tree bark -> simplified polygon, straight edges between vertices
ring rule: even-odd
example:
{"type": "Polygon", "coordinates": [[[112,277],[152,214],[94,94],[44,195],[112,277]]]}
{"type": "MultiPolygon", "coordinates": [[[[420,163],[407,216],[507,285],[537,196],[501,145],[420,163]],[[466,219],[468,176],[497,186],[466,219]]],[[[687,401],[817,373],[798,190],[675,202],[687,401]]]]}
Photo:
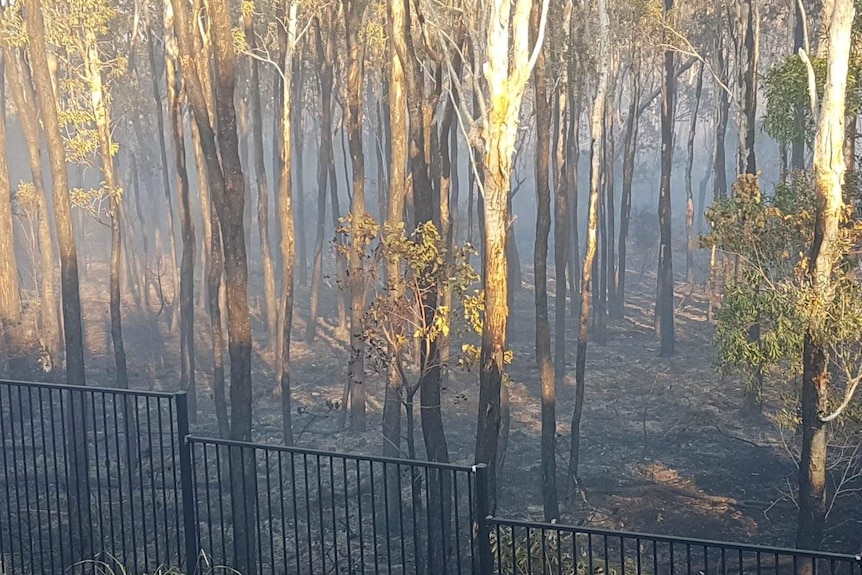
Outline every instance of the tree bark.
{"type": "MultiPolygon", "coordinates": [[[[545,51],[541,50],[533,71],[535,95],[534,102],[536,114],[536,146],[535,167],[537,212],[534,253],[535,317],[536,325],[535,344],[536,360],[541,382],[541,444],[542,496],[545,522],[559,518],[559,508],[556,486],[556,453],[555,449],[556,429],[556,393],[554,368],[551,357],[550,328],[548,311],[547,265],[551,219],[551,209],[549,176],[550,172],[550,153],[551,111],[548,99],[547,70],[545,51]]],[[[530,25],[531,40],[535,42],[538,31],[541,5],[534,5],[531,12],[530,25]]]]}
{"type": "Polygon", "coordinates": [[[687,199],[686,214],[686,280],[692,286],[694,281],[693,274],[693,224],[695,211],[692,181],[692,172],[694,157],[694,145],[697,127],[697,119],[702,91],[704,66],[702,62],[698,69],[694,99],[690,110],[691,116],[687,141],[687,158],[685,170],[685,186],[687,199]]]}
{"type": "Polygon", "coordinates": [[[5,323],[17,322],[20,318],[21,312],[21,302],[18,281],[18,271],[14,243],[14,229],[11,206],[11,195],[7,156],[8,146],[6,128],[5,56],[0,55],[0,105],[3,109],[0,116],[0,253],[5,254],[0,260],[0,327],[5,323]]]}
{"type": "Polygon", "coordinates": [[[738,0],[737,6],[738,32],[740,39],[739,69],[740,107],[738,119],[738,128],[739,148],[737,169],[739,174],[756,174],[755,136],[756,124],[757,94],[756,80],[759,51],[759,18],[756,0],[738,0]]]}
{"type": "MultiPolygon", "coordinates": [[[[792,169],[797,170],[802,170],[805,168],[804,163],[805,149],[804,124],[804,104],[801,103],[794,108],[794,136],[791,142],[791,155],[790,164],[792,169]]],[[[801,9],[801,4],[799,0],[793,0],[795,18],[793,54],[798,54],[799,50],[805,47],[805,15],[801,9]]]]}
{"type": "MultiPolygon", "coordinates": [[[[84,366],[84,349],[77,252],[73,229],[66,166],[66,155],[62,139],[57,103],[49,67],[41,0],[24,0],[25,18],[32,71],[48,153],[52,179],[54,217],[60,256],[60,269],[67,384],[82,386],[86,385],[84,366]]],[[[87,487],[89,483],[86,444],[73,438],[83,436],[86,423],[86,411],[82,394],[73,392],[67,414],[72,433],[68,434],[66,445],[69,468],[76,488],[69,490],[70,518],[70,548],[64,562],[70,564],[92,555],[90,508],[87,487]]]]}
{"type": "Polygon", "coordinates": [[[491,513],[496,508],[496,476],[497,451],[500,427],[500,390],[504,373],[509,309],[507,303],[508,289],[506,242],[510,223],[509,200],[513,158],[519,122],[519,113],[524,90],[544,39],[548,2],[544,0],[536,42],[531,55],[528,38],[531,0],[492,0],[489,7],[486,43],[486,60],[483,69],[488,89],[488,117],[483,125],[484,153],[483,157],[484,179],[484,267],[485,309],[480,357],[478,416],[476,447],[476,460],[489,466],[489,488],[491,513]]]}
{"type": "Polygon", "coordinates": [[[627,241],[630,223],[635,159],[639,129],[640,116],[639,111],[641,91],[640,73],[641,69],[639,55],[632,74],[632,93],[625,125],[623,139],[623,173],[620,210],[620,226],[618,246],[617,286],[617,301],[614,310],[616,319],[622,319],[625,312],[625,301],[627,250],[627,241]]]}
{"type": "MultiPolygon", "coordinates": [[[[38,114],[17,114],[27,146],[29,166],[38,204],[38,242],[41,273],[40,296],[40,318],[41,322],[40,343],[51,360],[46,366],[52,371],[54,366],[60,362],[60,343],[61,329],[57,306],[55,289],[56,267],[48,206],[48,198],[43,177],[41,133],[38,114]]],[[[37,103],[29,65],[25,61],[21,51],[8,48],[4,45],[3,51],[6,64],[6,73],[12,93],[13,101],[17,110],[37,110],[37,103]]]]}
{"type": "MultiPolygon", "coordinates": [[[[264,157],[262,109],[259,86],[260,82],[259,64],[256,58],[252,57],[249,62],[251,83],[249,109],[252,120],[252,142],[257,198],[259,236],[264,284],[264,299],[265,319],[268,348],[275,349],[276,341],[278,313],[277,309],[275,275],[271,252],[269,229],[269,190],[264,157]]],[[[250,10],[243,10],[243,25],[245,38],[252,53],[258,50],[254,22],[254,12],[250,10]]]]}
{"type": "Polygon", "coordinates": [[[283,438],[285,445],[293,445],[291,397],[290,360],[291,329],[292,325],[294,301],[294,280],[296,261],[296,239],[292,201],[292,124],[294,120],[294,113],[292,104],[293,88],[293,63],[296,47],[297,19],[297,4],[289,1],[289,8],[284,9],[283,17],[286,17],[286,29],[281,40],[285,49],[281,64],[284,75],[281,106],[281,143],[279,195],[279,215],[281,222],[282,288],[281,302],[282,306],[280,385],[281,384],[283,438]]]}
{"type": "MultiPolygon", "coordinates": [[[[310,343],[314,341],[317,325],[320,292],[322,281],[323,251],[324,246],[327,184],[332,190],[336,190],[336,181],[329,181],[330,166],[332,162],[332,97],[334,52],[333,25],[331,16],[326,16],[328,36],[324,42],[322,24],[320,17],[315,19],[314,31],[320,87],[320,145],[318,149],[317,174],[318,197],[317,202],[317,225],[315,235],[315,243],[312,266],[312,278],[308,319],[305,336],[306,342],[310,343]]],[[[337,208],[333,203],[333,214],[337,208]]]]}
{"type": "MultiPolygon", "coordinates": [[[[839,225],[843,207],[842,188],[845,165],[843,154],[846,91],[851,39],[851,30],[855,12],[853,0],[835,0],[829,27],[826,81],[814,144],[814,167],[817,202],[814,236],[809,257],[808,279],[815,288],[819,305],[828,306],[831,297],[833,269],[839,258],[839,225]]],[[[823,343],[809,330],[805,336],[803,356],[802,401],[802,451],[799,469],[799,509],[796,540],[797,548],[818,549],[823,536],[826,511],[827,451],[827,428],[821,418],[828,408],[829,392],[828,353],[823,343]]],[[[799,570],[807,574],[814,570],[808,563],[799,570]]]]}
{"type": "Polygon", "coordinates": [[[598,0],[598,11],[600,52],[598,62],[598,83],[591,118],[591,161],[589,202],[586,249],[583,262],[581,284],[581,298],[575,374],[576,384],[576,399],[571,422],[571,446],[569,466],[569,477],[576,487],[579,483],[580,443],[580,424],[584,400],[587,345],[588,341],[592,290],[592,277],[597,247],[598,212],[601,187],[602,157],[602,144],[604,127],[605,105],[609,83],[610,47],[608,6],[606,0],[598,0]]]}
{"type": "MultiPolygon", "coordinates": [[[[177,50],[176,42],[168,24],[172,23],[172,13],[166,13],[165,52],[165,68],[167,91],[169,123],[174,155],[174,163],[179,209],[182,243],[182,252],[180,274],[180,360],[181,372],[180,387],[188,393],[188,404],[190,421],[196,421],[196,396],[194,328],[194,263],[196,251],[196,237],[191,212],[183,119],[182,81],[177,72],[176,66],[177,50]]],[[[172,210],[172,206],[168,205],[168,209],[172,210]]]]}
{"type": "MultiPolygon", "coordinates": [[[[175,323],[175,316],[177,308],[176,299],[181,290],[178,269],[176,253],[176,239],[174,214],[170,181],[170,175],[165,138],[165,130],[164,113],[162,107],[162,99],[158,85],[158,69],[153,37],[153,29],[148,21],[147,28],[147,48],[150,65],[152,94],[154,102],[157,126],[163,190],[165,194],[168,228],[171,269],[171,277],[174,301],[169,314],[169,326],[172,330],[175,323]]],[[[149,22],[149,11],[148,6],[145,10],[145,17],[149,22]]]]}
{"type": "Polygon", "coordinates": [[[726,50],[727,41],[723,34],[719,34],[717,42],[716,57],[716,72],[717,76],[714,89],[717,96],[715,140],[713,158],[713,199],[718,200],[727,197],[728,188],[727,184],[725,140],[728,122],[730,102],[728,94],[724,87],[728,82],[728,66],[726,50]]]}
{"type": "MultiPolygon", "coordinates": [[[[359,34],[364,20],[366,0],[346,0],[344,8],[347,58],[347,116],[346,121],[352,170],[352,193],[351,214],[359,222],[365,213],[365,172],[362,127],[363,62],[364,56],[359,34]]],[[[350,402],[350,429],[354,432],[364,432],[367,426],[364,363],[364,342],[362,338],[362,324],[365,307],[365,283],[360,256],[355,250],[350,250],[348,257],[348,283],[351,297],[350,310],[350,354],[347,373],[350,402]]]]}
{"type": "MultiPolygon", "coordinates": [[[[672,224],[671,201],[671,176],[674,140],[674,103],[676,95],[676,76],[674,72],[674,50],[666,49],[664,56],[664,70],[665,76],[662,88],[662,110],[661,119],[662,133],[661,164],[661,179],[658,210],[660,231],[660,237],[655,318],[656,334],[661,341],[660,354],[664,358],[673,355],[675,346],[674,323],[674,296],[671,228],[672,224]]],[[[673,8],[674,0],[664,0],[664,12],[667,18],[673,8]]]]}

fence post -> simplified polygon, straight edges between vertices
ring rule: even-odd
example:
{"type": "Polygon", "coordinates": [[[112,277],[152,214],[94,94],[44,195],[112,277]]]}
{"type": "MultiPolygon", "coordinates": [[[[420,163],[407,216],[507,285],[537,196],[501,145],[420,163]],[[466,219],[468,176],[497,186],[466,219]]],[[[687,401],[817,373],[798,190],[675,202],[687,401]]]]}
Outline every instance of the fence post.
{"type": "Polygon", "coordinates": [[[177,413],[177,426],[179,438],[180,472],[182,503],[183,531],[185,542],[185,568],[188,575],[194,575],[197,571],[198,554],[197,541],[197,523],[195,513],[193,475],[191,451],[191,447],[188,441],[189,431],[189,422],[187,394],[184,390],[175,394],[177,413]]]}
{"type": "Polygon", "coordinates": [[[488,520],[490,513],[488,486],[488,469],[485,463],[474,464],[476,495],[476,513],[478,544],[478,556],[479,575],[491,575],[493,571],[493,558],[490,539],[490,526],[488,520]]]}

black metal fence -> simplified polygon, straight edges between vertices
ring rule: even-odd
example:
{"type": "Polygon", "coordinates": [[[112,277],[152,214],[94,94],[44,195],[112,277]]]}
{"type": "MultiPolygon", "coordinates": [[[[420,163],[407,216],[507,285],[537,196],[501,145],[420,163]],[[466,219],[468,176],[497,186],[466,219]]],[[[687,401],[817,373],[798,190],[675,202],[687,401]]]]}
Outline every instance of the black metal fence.
{"type": "Polygon", "coordinates": [[[245,574],[262,573],[322,574],[327,573],[407,573],[464,574],[473,572],[474,539],[474,473],[472,467],[340,454],[314,450],[261,445],[197,437],[189,437],[192,454],[198,547],[207,566],[230,565],[245,574]]]}
{"type": "Polygon", "coordinates": [[[84,559],[121,558],[131,573],[151,572],[160,565],[179,565],[183,556],[179,454],[183,433],[179,425],[185,418],[184,395],[50,384],[1,381],[0,386],[0,573],[59,573],[84,559]]]}
{"type": "Polygon", "coordinates": [[[857,556],[740,544],[551,524],[488,518],[494,567],[493,573],[501,575],[584,575],[801,575],[862,575],[862,556],[857,556]]]}
{"type": "Polygon", "coordinates": [[[136,575],[176,566],[188,575],[216,573],[316,575],[330,574],[627,575],[819,575],[862,575],[862,558],[858,557],[507,520],[488,516],[487,470],[484,465],[464,466],[345,454],[190,436],[185,393],[146,392],[0,380],[0,575],[47,573],[120,573],[136,575]]]}

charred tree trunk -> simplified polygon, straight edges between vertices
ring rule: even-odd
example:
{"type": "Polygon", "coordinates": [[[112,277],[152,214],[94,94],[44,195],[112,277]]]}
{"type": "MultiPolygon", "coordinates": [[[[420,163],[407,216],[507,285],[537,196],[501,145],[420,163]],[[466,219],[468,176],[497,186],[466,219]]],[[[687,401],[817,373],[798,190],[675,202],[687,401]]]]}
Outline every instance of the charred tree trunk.
{"type": "Polygon", "coordinates": [[[759,17],[757,13],[757,4],[752,0],[739,0],[737,4],[738,32],[740,39],[740,52],[738,56],[739,68],[740,105],[738,124],[739,151],[738,156],[737,170],[739,174],[756,174],[755,138],[756,122],[757,92],[756,80],[759,51],[759,17]]]}
{"type": "MultiPolygon", "coordinates": [[[[317,326],[320,292],[322,281],[323,253],[325,232],[326,203],[327,185],[336,193],[336,181],[329,181],[330,166],[332,162],[332,98],[334,51],[333,30],[334,26],[329,15],[327,22],[329,36],[325,42],[323,36],[322,23],[319,17],[315,20],[314,33],[319,74],[320,100],[320,145],[318,150],[317,175],[318,196],[317,201],[317,225],[315,235],[309,314],[305,336],[306,342],[310,343],[314,340],[317,326]]],[[[333,214],[336,214],[337,206],[333,204],[333,214]]]]}
{"type": "Polygon", "coordinates": [[[640,115],[639,111],[641,91],[640,76],[640,60],[637,61],[632,76],[632,93],[625,125],[623,139],[623,173],[620,212],[620,226],[618,246],[617,285],[617,300],[614,309],[614,316],[620,320],[624,317],[625,307],[626,270],[627,260],[627,242],[630,223],[635,159],[637,148],[640,115]]]}
{"type": "Polygon", "coordinates": [[[588,340],[591,304],[592,276],[597,248],[598,211],[601,188],[603,124],[605,113],[605,104],[608,90],[610,59],[609,18],[606,0],[598,0],[598,13],[600,46],[598,86],[593,106],[591,121],[591,159],[589,203],[586,250],[582,267],[581,290],[581,300],[575,374],[576,382],[576,399],[571,422],[571,447],[569,467],[569,477],[577,489],[579,483],[580,443],[580,424],[584,400],[587,344],[588,340]]]}
{"type": "Polygon", "coordinates": [[[726,154],[725,141],[729,115],[729,95],[725,89],[728,79],[728,66],[726,50],[727,41],[723,34],[719,34],[716,52],[716,71],[717,77],[714,88],[717,99],[716,110],[715,139],[713,159],[713,199],[718,200],[727,197],[728,191],[726,169],[726,154]]]}
{"type": "Polygon", "coordinates": [[[690,108],[691,116],[687,141],[687,158],[685,170],[685,184],[687,200],[686,213],[686,279],[691,286],[694,282],[692,260],[694,247],[693,228],[695,210],[692,181],[692,172],[694,157],[694,145],[697,127],[697,119],[702,91],[704,66],[702,62],[698,69],[694,100],[690,108]]]}
{"type": "MultiPolygon", "coordinates": [[[[549,239],[551,224],[551,209],[549,176],[550,172],[550,158],[551,108],[548,100],[547,69],[545,51],[541,50],[534,69],[534,77],[536,121],[536,153],[535,162],[537,211],[534,254],[535,315],[536,327],[535,341],[537,366],[540,374],[542,407],[541,418],[541,444],[542,496],[545,522],[559,518],[559,506],[556,487],[556,453],[555,449],[556,429],[556,393],[554,368],[551,357],[550,328],[548,313],[547,265],[549,239]]],[[[531,38],[534,42],[538,32],[540,7],[534,4],[531,15],[531,38]]]]}
{"type": "MultiPolygon", "coordinates": [[[[52,179],[54,217],[60,256],[60,272],[62,295],[63,325],[66,361],[66,383],[83,387],[86,383],[84,368],[84,349],[77,252],[72,224],[71,207],[66,169],[66,155],[62,139],[58,108],[49,67],[41,0],[26,0],[24,4],[26,28],[33,76],[48,153],[52,179]]],[[[94,551],[90,535],[91,518],[88,487],[89,483],[86,443],[74,439],[85,435],[87,417],[83,395],[79,393],[71,393],[67,414],[72,432],[67,435],[66,446],[70,480],[76,487],[69,489],[69,522],[70,544],[63,562],[67,565],[91,556],[94,551]]]]}
{"type": "MultiPolygon", "coordinates": [[[[660,352],[662,357],[670,357],[674,352],[675,343],[674,326],[674,295],[671,229],[672,225],[671,202],[671,176],[674,140],[674,103],[676,95],[676,77],[673,50],[667,49],[664,55],[664,79],[662,87],[662,112],[661,116],[662,134],[661,165],[661,180],[659,198],[659,217],[660,237],[655,316],[656,334],[661,341],[660,352]]],[[[664,11],[667,18],[673,8],[674,0],[664,0],[664,11]]]]}

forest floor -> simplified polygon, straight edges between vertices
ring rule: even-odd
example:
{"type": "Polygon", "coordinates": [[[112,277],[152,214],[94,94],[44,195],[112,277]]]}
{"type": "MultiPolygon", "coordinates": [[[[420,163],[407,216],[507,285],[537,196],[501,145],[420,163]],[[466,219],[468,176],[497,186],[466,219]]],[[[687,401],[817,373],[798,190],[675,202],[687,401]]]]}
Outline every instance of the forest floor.
{"type": "MultiPolygon", "coordinates": [[[[672,359],[660,359],[652,325],[655,276],[630,269],[625,319],[608,322],[607,345],[588,344],[580,471],[584,497],[574,497],[566,476],[569,451],[570,420],[574,402],[574,354],[577,335],[574,317],[567,320],[568,357],[566,382],[557,392],[557,461],[562,520],[634,531],[785,546],[793,546],[797,510],[785,493],[796,481],[797,469],[776,426],[766,416],[746,410],[741,379],[718,375],[714,365],[713,326],[707,322],[704,288],[677,283],[676,353],[672,359]]],[[[381,421],[383,386],[379,376],[368,381],[368,430],[364,435],[340,431],[330,403],[340,401],[346,374],[347,352],[344,336],[336,327],[336,287],[322,289],[322,319],[316,342],[310,346],[299,340],[292,344],[292,394],[297,445],[348,452],[377,453],[382,449],[381,421]]],[[[511,430],[502,474],[499,515],[540,519],[540,383],[535,361],[534,298],[527,265],[511,319],[510,345],[516,356],[511,368],[511,430]]],[[[155,321],[130,305],[123,311],[131,388],[176,390],[179,380],[177,332],[166,329],[165,312],[155,321]]],[[[452,370],[443,393],[443,417],[452,462],[473,463],[478,390],[477,374],[452,370]]],[[[111,386],[113,370],[104,270],[92,265],[84,292],[88,383],[111,386]]],[[[251,299],[256,339],[254,366],[255,440],[274,443],[281,441],[281,407],[271,355],[264,352],[260,297],[251,299]]],[[[856,495],[838,501],[831,515],[825,548],[856,553],[862,538],[862,500],[856,495]]],[[[198,431],[216,433],[210,384],[212,359],[205,311],[197,310],[198,431]]],[[[16,379],[46,379],[32,353],[25,353],[0,364],[0,373],[16,379]]],[[[307,316],[308,288],[298,287],[294,334],[302,336],[307,316]]],[[[777,398],[767,390],[765,412],[778,410],[777,398]]],[[[550,280],[551,306],[555,284],[550,280]]]]}

